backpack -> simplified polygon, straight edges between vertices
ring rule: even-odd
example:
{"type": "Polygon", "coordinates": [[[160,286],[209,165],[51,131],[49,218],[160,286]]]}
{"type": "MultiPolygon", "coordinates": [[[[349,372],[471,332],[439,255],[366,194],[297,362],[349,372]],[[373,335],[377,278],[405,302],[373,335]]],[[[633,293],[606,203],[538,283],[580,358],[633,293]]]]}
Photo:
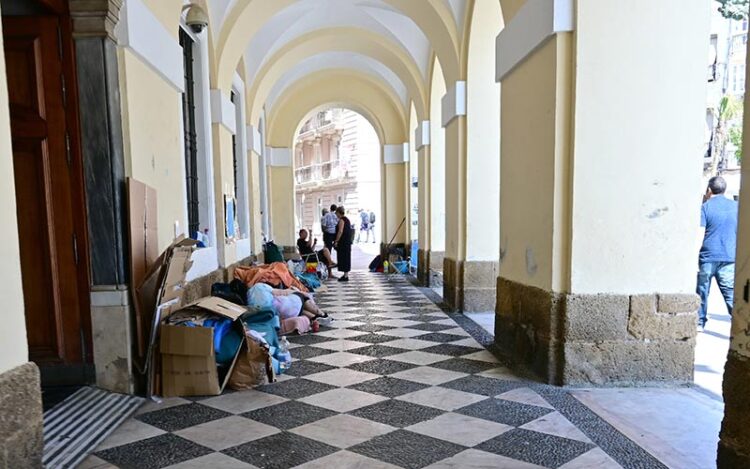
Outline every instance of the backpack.
{"type": "Polygon", "coordinates": [[[369,223],[371,224],[375,223],[376,219],[374,212],[371,212],[369,216],[369,223]]]}
{"type": "Polygon", "coordinates": [[[276,262],[284,262],[283,254],[278,246],[272,241],[269,241],[263,246],[264,250],[264,260],[266,264],[270,264],[276,262]]]}

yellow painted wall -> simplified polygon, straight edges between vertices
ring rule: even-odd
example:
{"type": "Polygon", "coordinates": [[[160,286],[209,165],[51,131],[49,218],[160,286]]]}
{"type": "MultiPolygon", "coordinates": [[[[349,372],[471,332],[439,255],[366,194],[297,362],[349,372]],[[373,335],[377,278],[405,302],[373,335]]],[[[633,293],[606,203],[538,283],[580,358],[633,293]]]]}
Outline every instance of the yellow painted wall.
{"type": "Polygon", "coordinates": [[[249,191],[250,201],[250,218],[251,232],[253,236],[251,243],[253,253],[258,254],[262,253],[262,229],[261,224],[262,218],[260,202],[260,161],[259,156],[252,150],[248,152],[248,182],[250,186],[249,191]]]}
{"type": "Polygon", "coordinates": [[[220,124],[212,124],[214,175],[215,216],[217,221],[217,245],[220,265],[228,266],[237,261],[236,246],[233,240],[227,243],[225,217],[225,196],[234,196],[234,176],[232,134],[227,128],[220,124]]]}
{"type": "Polygon", "coordinates": [[[500,103],[500,84],[495,82],[495,38],[504,27],[499,2],[478,0],[474,2],[468,49],[467,95],[467,148],[466,153],[467,167],[466,216],[466,260],[497,260],[499,252],[500,156],[500,108],[486,103],[500,103]]]}
{"type": "MultiPolygon", "coordinates": [[[[0,296],[3,306],[0,316],[3,326],[0,330],[0,374],[28,361],[28,348],[25,321],[25,312],[22,291],[22,283],[17,225],[14,174],[10,130],[10,122],[5,61],[4,54],[0,54],[0,173],[4,182],[0,185],[0,196],[4,202],[0,205],[0,218],[4,221],[6,228],[3,242],[0,245],[0,258],[4,259],[0,267],[0,296]]],[[[4,50],[2,36],[0,32],[0,50],[4,50]]]]}
{"type": "Polygon", "coordinates": [[[705,52],[708,46],[711,2],[687,2],[680,0],[629,0],[626,4],[617,0],[579,0],[577,9],[576,96],[575,106],[572,265],[571,289],[575,292],[649,293],[653,292],[694,293],[697,254],[694,250],[702,194],[701,177],[705,121],[706,67],[705,52]]]}
{"type": "Polygon", "coordinates": [[[269,192],[269,200],[271,215],[273,222],[273,229],[272,238],[278,246],[296,246],[296,240],[294,222],[295,218],[294,197],[294,188],[293,169],[290,165],[289,167],[268,167],[269,184],[272,188],[269,192]]]}
{"type": "Polygon", "coordinates": [[[419,216],[419,223],[418,236],[419,248],[426,251],[430,250],[431,232],[431,210],[430,184],[431,180],[430,175],[431,168],[430,155],[430,146],[426,145],[417,151],[419,177],[418,182],[419,216]]]}
{"type": "MultiPolygon", "coordinates": [[[[406,215],[404,200],[408,198],[405,190],[406,186],[405,181],[407,178],[408,164],[403,163],[383,165],[384,185],[384,200],[385,198],[384,212],[386,216],[385,232],[383,234],[383,242],[386,243],[395,235],[400,224],[406,215]]],[[[406,243],[408,239],[408,225],[405,223],[398,232],[393,243],[406,243]]]]}
{"type": "Polygon", "coordinates": [[[143,2],[151,11],[154,15],[162,24],[170,34],[177,38],[180,18],[182,6],[184,2],[183,0],[143,0],[143,2]]]}
{"type": "Polygon", "coordinates": [[[552,289],[552,252],[555,145],[556,123],[556,68],[558,44],[557,38],[553,38],[509,74],[502,83],[501,114],[502,125],[501,134],[500,230],[501,260],[500,275],[507,279],[545,289],[552,289]]]}
{"type": "Polygon", "coordinates": [[[181,231],[187,231],[185,183],[184,174],[181,94],[144,63],[128,49],[119,49],[122,110],[126,174],[156,189],[158,204],[158,237],[160,250],[168,246],[174,237],[174,222],[179,221],[181,231]]]}
{"type": "Polygon", "coordinates": [[[430,250],[438,252],[445,252],[445,229],[446,205],[445,182],[446,178],[445,153],[445,131],[441,124],[441,101],[446,92],[446,87],[441,66],[436,58],[433,70],[430,100],[430,186],[429,194],[430,198],[430,221],[431,225],[430,232],[430,250]]]}
{"type": "MultiPolygon", "coordinates": [[[[465,256],[466,212],[466,142],[466,116],[460,116],[453,119],[444,130],[445,138],[445,186],[444,190],[445,216],[444,222],[445,230],[445,257],[455,260],[463,260],[465,256]]],[[[474,190],[481,191],[481,187],[473,187],[474,190]]]]}

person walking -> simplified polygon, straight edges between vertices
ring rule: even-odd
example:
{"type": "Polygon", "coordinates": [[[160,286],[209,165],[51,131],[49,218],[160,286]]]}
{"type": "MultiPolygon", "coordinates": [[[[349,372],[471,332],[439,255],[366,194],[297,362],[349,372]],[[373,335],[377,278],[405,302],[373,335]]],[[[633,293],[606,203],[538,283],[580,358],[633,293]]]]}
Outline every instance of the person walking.
{"type": "Polygon", "coordinates": [[[699,268],[696,293],[700,296],[701,304],[698,314],[697,330],[703,332],[707,319],[707,310],[709,294],[712,279],[716,278],[717,283],[725,302],[729,314],[731,315],[733,307],[738,207],[738,203],[725,197],[726,183],[722,177],[718,176],[710,178],[701,211],[701,219],[702,243],[699,255],[699,268]]]}
{"type": "Polygon", "coordinates": [[[357,237],[358,244],[361,240],[361,236],[365,233],[369,237],[368,227],[369,223],[369,215],[366,209],[359,209],[360,224],[360,228],[357,237]]]}
{"type": "Polygon", "coordinates": [[[345,207],[339,206],[335,213],[338,218],[338,222],[334,246],[337,252],[337,258],[338,270],[344,274],[337,281],[344,282],[349,282],[348,274],[351,269],[351,250],[352,242],[354,237],[350,220],[346,216],[345,207]]]}
{"type": "Polygon", "coordinates": [[[330,211],[325,214],[321,220],[321,226],[323,233],[323,238],[324,246],[332,253],[334,241],[336,237],[336,230],[338,222],[338,218],[336,215],[337,206],[333,203],[330,207],[330,211]]]}

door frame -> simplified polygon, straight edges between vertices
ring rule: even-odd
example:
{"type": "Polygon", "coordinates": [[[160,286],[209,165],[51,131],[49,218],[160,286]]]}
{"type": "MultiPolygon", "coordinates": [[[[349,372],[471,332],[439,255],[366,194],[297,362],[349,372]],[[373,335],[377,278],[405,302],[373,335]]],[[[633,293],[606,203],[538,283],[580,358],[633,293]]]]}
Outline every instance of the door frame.
{"type": "MultiPolygon", "coordinates": [[[[30,17],[55,17],[59,25],[59,41],[64,89],[64,104],[65,124],[69,138],[70,156],[70,166],[69,171],[72,218],[76,242],[74,247],[77,260],[76,267],[79,304],[81,354],[79,363],[65,363],[45,362],[39,363],[43,385],[84,384],[93,382],[93,342],[92,344],[90,293],[91,281],[88,226],[80,124],[78,86],[76,68],[75,44],[73,39],[72,22],[68,6],[68,0],[33,0],[48,12],[44,14],[36,15],[30,17]]],[[[7,16],[7,18],[24,18],[24,16],[7,16]]]]}

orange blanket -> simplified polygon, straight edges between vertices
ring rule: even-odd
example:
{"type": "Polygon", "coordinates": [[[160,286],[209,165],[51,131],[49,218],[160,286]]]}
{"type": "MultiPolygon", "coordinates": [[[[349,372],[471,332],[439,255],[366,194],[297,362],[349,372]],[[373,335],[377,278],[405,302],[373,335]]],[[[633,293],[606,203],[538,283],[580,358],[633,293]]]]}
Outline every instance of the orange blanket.
{"type": "Polygon", "coordinates": [[[250,287],[258,283],[265,283],[277,288],[287,288],[294,287],[304,292],[308,292],[308,289],[290,272],[285,263],[281,262],[274,262],[276,263],[252,267],[237,267],[234,272],[234,277],[240,280],[250,287]]]}

